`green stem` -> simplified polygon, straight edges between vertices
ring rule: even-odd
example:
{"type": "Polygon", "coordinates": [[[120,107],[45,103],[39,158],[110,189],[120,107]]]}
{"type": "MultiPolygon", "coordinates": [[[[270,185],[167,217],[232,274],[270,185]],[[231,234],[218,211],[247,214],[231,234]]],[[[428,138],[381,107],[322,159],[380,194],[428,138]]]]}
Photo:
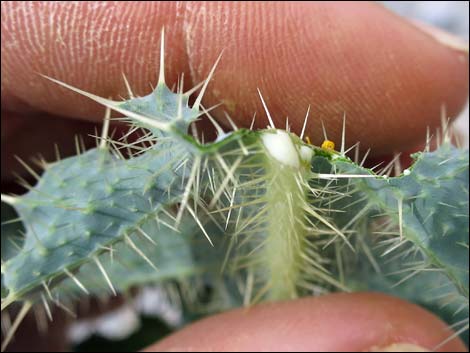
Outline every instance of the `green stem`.
{"type": "Polygon", "coordinates": [[[269,289],[267,299],[272,300],[292,299],[298,297],[297,288],[300,278],[302,259],[301,255],[305,245],[305,238],[307,234],[302,216],[304,212],[303,207],[306,201],[306,193],[298,179],[302,177],[299,169],[284,165],[269,157],[267,165],[267,175],[271,177],[268,182],[266,195],[268,211],[267,222],[267,237],[264,253],[269,273],[269,289]]]}

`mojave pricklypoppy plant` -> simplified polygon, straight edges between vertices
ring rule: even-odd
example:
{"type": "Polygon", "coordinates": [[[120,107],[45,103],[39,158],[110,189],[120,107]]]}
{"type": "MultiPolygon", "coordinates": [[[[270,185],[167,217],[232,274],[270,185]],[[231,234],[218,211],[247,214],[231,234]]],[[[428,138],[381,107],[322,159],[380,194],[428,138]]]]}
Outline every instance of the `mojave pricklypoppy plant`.
{"type": "Polygon", "coordinates": [[[300,134],[276,127],[260,92],[269,124],[265,130],[238,128],[227,115],[233,131],[225,132],[200,103],[220,57],[203,83],[184,93],[182,77],[174,91],[167,88],[164,71],[164,41],[162,36],[159,80],[155,89],[147,96],[135,97],[128,83],[129,100],[115,101],[99,97],[50,78],[54,82],[103,104],[107,111],[97,148],[86,151],[77,146],[77,156],[42,164],[44,171],[41,176],[25,164],[38,182],[24,196],[2,195],[2,201],[15,209],[19,216],[6,223],[18,223],[25,229],[19,245],[14,237],[2,244],[2,315],[8,316],[7,307],[21,303],[21,308],[10,326],[5,329],[4,349],[24,316],[33,306],[52,319],[52,304],[71,313],[73,304],[83,296],[123,293],[134,287],[158,283],[174,283],[185,300],[208,313],[267,300],[280,300],[335,291],[378,290],[394,294],[428,307],[455,325],[458,334],[468,332],[468,152],[451,145],[451,130],[444,118],[436,151],[425,150],[414,155],[414,164],[408,169],[397,171],[397,158],[379,171],[363,167],[366,155],[359,161],[358,144],[346,149],[345,119],[338,152],[324,129],[325,141],[320,147],[312,145],[305,135],[309,110],[300,134]],[[120,112],[129,126],[129,133],[116,140],[108,136],[110,110],[120,112]],[[200,138],[193,122],[204,116],[214,124],[217,134],[215,141],[207,142],[200,138]],[[199,286],[211,287],[211,296],[199,302],[197,292],[199,286]],[[129,136],[140,132],[138,140],[128,142],[129,136]],[[346,154],[355,148],[354,162],[346,154]],[[199,90],[191,106],[188,99],[199,90]]]}

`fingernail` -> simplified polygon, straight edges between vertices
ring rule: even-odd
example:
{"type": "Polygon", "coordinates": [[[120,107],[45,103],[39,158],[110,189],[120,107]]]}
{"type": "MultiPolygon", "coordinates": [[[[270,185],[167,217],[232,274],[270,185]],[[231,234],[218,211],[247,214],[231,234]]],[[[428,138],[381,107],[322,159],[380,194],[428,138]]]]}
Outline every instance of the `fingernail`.
{"type": "Polygon", "coordinates": [[[457,51],[466,53],[468,56],[469,50],[469,46],[468,42],[461,38],[455,35],[436,27],[422,22],[417,20],[411,20],[414,26],[421,30],[423,32],[430,36],[441,44],[447,47],[457,51]]]}
{"type": "Polygon", "coordinates": [[[373,348],[369,351],[372,352],[429,352],[431,351],[425,348],[414,344],[406,343],[396,343],[385,347],[381,347],[373,348]]]}

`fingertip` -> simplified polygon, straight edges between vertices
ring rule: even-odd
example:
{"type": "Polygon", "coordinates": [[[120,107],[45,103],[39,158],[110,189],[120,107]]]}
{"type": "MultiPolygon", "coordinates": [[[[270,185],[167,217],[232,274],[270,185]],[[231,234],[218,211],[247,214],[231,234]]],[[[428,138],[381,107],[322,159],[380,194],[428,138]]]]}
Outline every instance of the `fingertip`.
{"type": "Polygon", "coordinates": [[[2,4],[2,96],[19,98],[15,102],[5,101],[3,108],[17,112],[21,107],[21,101],[40,111],[62,116],[98,121],[102,118],[100,105],[46,80],[36,73],[48,76],[94,94],[115,99],[128,98],[126,86],[121,74],[125,74],[134,92],[138,95],[147,94],[158,79],[160,55],[160,36],[162,28],[166,28],[166,77],[171,86],[181,72],[187,72],[187,58],[181,37],[179,11],[175,2],[71,2],[13,2],[2,4]]]}
{"type": "MultiPolygon", "coordinates": [[[[258,128],[268,125],[255,89],[260,88],[276,125],[283,126],[288,115],[294,132],[300,133],[307,105],[312,106],[307,133],[315,144],[320,144],[323,139],[319,121],[324,121],[329,135],[334,140],[340,140],[343,113],[347,114],[347,143],[349,147],[359,140],[364,151],[370,147],[373,155],[387,154],[398,148],[405,149],[424,139],[427,125],[433,130],[440,122],[440,107],[445,103],[450,117],[454,117],[466,102],[468,91],[468,54],[448,45],[381,7],[371,3],[325,3],[189,2],[94,3],[17,2],[2,4],[2,95],[17,98],[6,102],[4,108],[16,111],[22,103],[52,114],[101,121],[101,109],[98,105],[41,79],[32,72],[42,73],[103,97],[128,97],[121,77],[124,72],[136,94],[147,94],[158,75],[161,28],[166,27],[166,79],[170,86],[183,71],[194,84],[204,79],[223,48],[224,54],[202,103],[208,106],[221,102],[239,125],[248,127],[254,112],[258,112],[258,128]]],[[[219,118],[224,121],[223,113],[219,110],[219,118]]]]}
{"type": "Polygon", "coordinates": [[[214,3],[203,7],[192,3],[193,16],[188,18],[191,31],[188,50],[194,77],[198,77],[208,70],[208,58],[214,57],[221,47],[228,48],[207,97],[209,104],[222,100],[231,114],[244,126],[249,125],[253,112],[258,112],[257,127],[264,128],[269,122],[256,92],[259,87],[276,126],[284,127],[287,115],[295,133],[300,134],[306,108],[311,104],[312,110],[307,132],[315,145],[323,141],[320,121],[324,122],[330,138],[339,142],[341,135],[343,113],[347,114],[347,142],[350,147],[359,140],[364,150],[370,147],[373,155],[391,153],[397,147],[404,150],[424,140],[427,126],[433,130],[440,122],[440,107],[446,104],[449,117],[455,117],[466,101],[468,89],[468,53],[449,48],[401,18],[379,6],[369,3],[340,4],[330,3],[277,3],[269,6],[261,3],[244,3],[235,5],[214,3]],[[217,30],[221,21],[227,30],[217,30]]]}
{"type": "MultiPolygon", "coordinates": [[[[440,320],[422,308],[399,299],[381,294],[367,293],[342,294],[305,298],[295,301],[265,304],[246,309],[239,309],[202,320],[186,328],[147,348],[147,351],[368,351],[382,349],[395,345],[412,345],[432,350],[452,335],[452,331],[440,320]]],[[[456,337],[440,346],[438,351],[465,351],[465,345],[456,337]]]]}

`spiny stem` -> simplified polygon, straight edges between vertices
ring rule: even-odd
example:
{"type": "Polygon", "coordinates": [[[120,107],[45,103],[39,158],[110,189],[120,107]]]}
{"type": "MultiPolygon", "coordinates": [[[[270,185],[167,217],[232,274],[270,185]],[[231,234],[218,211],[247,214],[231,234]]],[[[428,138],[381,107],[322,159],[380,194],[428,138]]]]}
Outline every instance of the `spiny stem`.
{"type": "Polygon", "coordinates": [[[307,233],[303,216],[304,212],[302,208],[307,198],[307,193],[305,189],[300,188],[298,180],[299,174],[294,168],[283,165],[274,159],[270,157],[267,161],[266,175],[269,179],[266,191],[266,202],[268,209],[266,218],[267,222],[267,231],[265,245],[262,250],[262,255],[265,259],[267,269],[269,273],[269,288],[267,295],[269,300],[293,299],[297,297],[297,284],[300,280],[303,261],[301,257],[305,244],[307,233]]]}

